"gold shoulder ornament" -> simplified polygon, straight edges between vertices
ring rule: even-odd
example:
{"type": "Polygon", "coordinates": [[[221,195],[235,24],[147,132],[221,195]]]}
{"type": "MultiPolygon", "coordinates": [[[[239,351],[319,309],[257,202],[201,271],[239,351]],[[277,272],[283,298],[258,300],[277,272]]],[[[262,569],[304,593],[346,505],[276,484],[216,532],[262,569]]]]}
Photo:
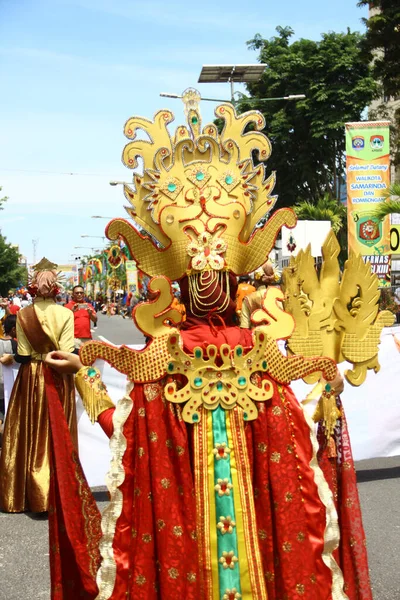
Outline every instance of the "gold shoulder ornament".
{"type": "MultiPolygon", "coordinates": [[[[345,377],[350,384],[360,386],[365,380],[368,369],[379,371],[378,350],[382,328],[394,324],[394,315],[389,311],[379,311],[378,303],[380,295],[378,277],[371,272],[370,264],[364,262],[361,256],[351,253],[341,274],[337,258],[340,250],[335,234],[331,231],[328,235],[322,248],[323,262],[319,277],[316,272],[310,246],[291,259],[290,264],[283,272],[284,307],[286,311],[293,315],[296,327],[288,342],[289,353],[307,356],[327,356],[339,363],[346,361],[352,364],[352,369],[345,371],[345,377]]],[[[316,381],[316,375],[310,382],[316,381]]]]}

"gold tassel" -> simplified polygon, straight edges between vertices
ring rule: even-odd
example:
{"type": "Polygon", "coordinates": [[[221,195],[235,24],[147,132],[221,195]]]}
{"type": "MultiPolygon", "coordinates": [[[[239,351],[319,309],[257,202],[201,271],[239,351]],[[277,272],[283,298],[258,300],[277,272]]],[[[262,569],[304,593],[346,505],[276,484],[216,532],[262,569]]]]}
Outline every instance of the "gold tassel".
{"type": "Polygon", "coordinates": [[[82,400],[83,405],[89,417],[92,424],[96,422],[99,414],[100,414],[109,408],[113,408],[115,406],[108,394],[107,389],[101,379],[101,375],[98,369],[92,366],[81,368],[76,375],[75,380],[75,384],[78,392],[82,400]]]}

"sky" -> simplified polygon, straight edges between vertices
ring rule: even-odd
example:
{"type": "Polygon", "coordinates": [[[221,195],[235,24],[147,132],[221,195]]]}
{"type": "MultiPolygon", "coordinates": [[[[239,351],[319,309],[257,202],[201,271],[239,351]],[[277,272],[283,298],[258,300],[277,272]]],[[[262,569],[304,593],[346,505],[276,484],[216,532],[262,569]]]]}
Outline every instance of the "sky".
{"type": "MultiPolygon", "coordinates": [[[[122,188],[108,185],[111,180],[132,181],[132,174],[121,162],[121,153],[127,141],[122,132],[125,121],[135,114],[151,119],[155,112],[166,107],[176,114],[176,124],[183,122],[183,106],[180,100],[160,98],[160,92],[180,93],[188,87],[196,87],[204,97],[230,98],[229,84],[197,84],[198,77],[203,64],[245,64],[257,62],[257,52],[248,49],[245,43],[259,33],[265,38],[273,37],[277,26],[291,26],[295,32],[295,38],[320,39],[320,35],[329,31],[363,30],[362,18],[367,16],[367,10],[358,8],[356,0],[266,0],[248,5],[238,0],[220,4],[210,0],[193,3],[177,0],[169,2],[126,0],[0,0],[0,185],[9,199],[0,215],[0,230],[10,243],[17,245],[31,264],[35,239],[37,262],[43,255],[59,264],[73,263],[75,257],[90,254],[102,246],[105,226],[110,218],[126,216],[122,188]],[[93,214],[106,219],[92,219],[93,214]]],[[[215,105],[203,102],[201,108],[203,121],[212,121],[215,105]]]]}

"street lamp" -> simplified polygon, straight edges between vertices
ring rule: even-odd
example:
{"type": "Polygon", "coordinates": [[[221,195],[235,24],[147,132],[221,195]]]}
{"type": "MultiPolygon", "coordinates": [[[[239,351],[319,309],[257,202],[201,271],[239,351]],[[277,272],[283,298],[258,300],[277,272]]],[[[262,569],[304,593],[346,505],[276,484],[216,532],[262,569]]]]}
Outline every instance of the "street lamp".
{"type": "Polygon", "coordinates": [[[93,238],[102,239],[104,243],[105,239],[105,236],[93,236],[86,234],[81,234],[81,236],[79,237],[86,238],[93,238]]]}
{"type": "Polygon", "coordinates": [[[200,83],[217,83],[219,82],[230,83],[231,93],[231,100],[234,104],[234,82],[246,83],[250,83],[259,81],[268,65],[256,63],[258,64],[236,65],[203,65],[198,81],[200,83]]]}
{"type": "MultiPolygon", "coordinates": [[[[235,105],[241,100],[245,99],[250,102],[271,101],[279,100],[292,101],[302,100],[307,97],[303,94],[292,94],[283,97],[259,98],[247,98],[244,96],[235,102],[235,94],[240,93],[234,91],[234,82],[249,83],[257,82],[262,76],[267,66],[266,64],[254,64],[250,65],[203,65],[198,81],[200,83],[210,83],[229,82],[231,87],[231,100],[216,98],[200,98],[204,101],[219,102],[230,102],[235,105]]],[[[184,94],[162,93],[159,96],[177,99],[184,99],[184,94]]],[[[116,182],[111,185],[116,185],[116,182]]]]}
{"type": "Polygon", "coordinates": [[[100,252],[100,250],[98,249],[96,249],[92,247],[86,247],[78,246],[74,246],[74,249],[89,249],[93,251],[94,252],[100,252]]]}

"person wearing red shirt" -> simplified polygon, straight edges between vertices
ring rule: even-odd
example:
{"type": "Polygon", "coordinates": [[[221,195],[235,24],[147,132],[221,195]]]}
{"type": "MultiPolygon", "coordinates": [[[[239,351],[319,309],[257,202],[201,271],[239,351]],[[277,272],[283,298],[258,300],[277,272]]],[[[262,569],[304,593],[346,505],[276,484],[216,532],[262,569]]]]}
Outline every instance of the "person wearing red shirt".
{"type": "Polygon", "coordinates": [[[78,349],[83,343],[92,339],[91,330],[91,321],[95,324],[97,323],[97,316],[93,307],[84,301],[84,292],[83,287],[78,285],[73,288],[72,295],[72,300],[65,305],[65,307],[71,310],[74,314],[74,331],[75,345],[78,349]]]}

